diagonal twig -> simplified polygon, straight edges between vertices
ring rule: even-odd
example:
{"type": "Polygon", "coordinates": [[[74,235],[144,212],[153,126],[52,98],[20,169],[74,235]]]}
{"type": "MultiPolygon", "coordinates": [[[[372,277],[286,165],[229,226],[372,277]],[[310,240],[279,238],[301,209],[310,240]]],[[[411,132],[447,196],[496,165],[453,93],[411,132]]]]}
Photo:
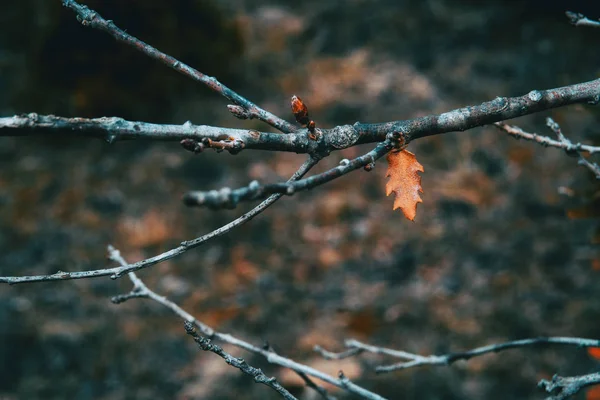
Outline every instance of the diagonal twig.
{"type": "Polygon", "coordinates": [[[343,176],[355,170],[369,165],[373,165],[375,161],[387,154],[394,147],[393,140],[387,140],[377,145],[374,149],[363,155],[352,160],[344,160],[337,166],[320,174],[314,175],[304,179],[282,183],[269,184],[262,186],[256,181],[251,182],[247,187],[233,190],[227,187],[220,190],[207,191],[195,191],[189,192],[184,195],[184,201],[186,205],[193,206],[206,206],[214,209],[223,208],[235,208],[240,201],[249,201],[262,199],[274,193],[292,195],[299,191],[308,190],[326,183],[343,176]]]}
{"type": "Polygon", "coordinates": [[[263,384],[270,387],[279,393],[284,398],[288,400],[297,400],[297,398],[290,393],[273,377],[269,378],[263,373],[261,369],[253,367],[247,363],[244,359],[233,357],[219,346],[212,343],[210,339],[200,336],[196,331],[191,323],[185,320],[184,326],[187,334],[193,337],[194,340],[202,350],[211,352],[223,358],[227,364],[239,369],[244,373],[252,377],[255,382],[263,384]]]}
{"type": "MultiPolygon", "coordinates": [[[[90,278],[104,276],[111,276],[112,280],[118,278],[129,272],[140,270],[175,257],[191,249],[199,246],[211,239],[215,237],[220,236],[230,231],[234,228],[247,222],[262,212],[280,198],[282,194],[274,194],[265,200],[253,209],[231,222],[209,233],[189,241],[182,242],[180,246],[158,255],[135,263],[110,268],[86,271],[74,272],[69,272],[59,271],[55,274],[12,277],[0,277],[0,283],[16,284],[23,283],[53,281],[90,278]]],[[[310,156],[289,180],[296,180],[300,178],[314,166],[319,160],[310,156]]]]}
{"type": "MultiPolygon", "coordinates": [[[[312,377],[346,390],[368,400],[384,400],[386,399],[351,382],[346,376],[340,375],[338,379],[313,368],[279,355],[268,348],[260,347],[251,344],[226,333],[218,332],[195,318],[193,316],[165,297],[157,294],[146,286],[137,276],[134,272],[129,272],[128,275],[134,285],[132,291],[127,294],[116,296],[111,299],[112,302],[118,304],[133,298],[149,298],[166,307],[190,324],[196,328],[209,339],[222,341],[255,354],[265,357],[268,362],[286,368],[290,369],[297,373],[312,377]]],[[[123,266],[127,266],[127,262],[114,247],[108,246],[109,258],[119,263],[123,266]]]]}
{"type": "Polygon", "coordinates": [[[221,83],[216,78],[208,76],[169,55],[160,51],[148,44],[127,33],[118,27],[110,20],[105,20],[101,15],[85,6],[79,4],[73,0],[63,0],[63,5],[76,13],[78,21],[80,21],[82,25],[91,27],[108,33],[118,41],[125,43],[135,48],[150,57],[163,63],[186,76],[207,86],[216,92],[222,95],[237,105],[243,107],[250,117],[259,119],[285,133],[293,132],[297,130],[295,126],[269,112],[264,110],[221,83]]]}

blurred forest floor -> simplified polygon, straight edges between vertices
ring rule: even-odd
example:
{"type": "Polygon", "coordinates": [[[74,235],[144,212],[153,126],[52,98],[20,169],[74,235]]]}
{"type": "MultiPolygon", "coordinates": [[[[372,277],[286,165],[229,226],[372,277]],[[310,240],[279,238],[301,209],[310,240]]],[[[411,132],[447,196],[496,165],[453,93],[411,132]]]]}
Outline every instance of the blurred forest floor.
{"type": "MultiPolygon", "coordinates": [[[[384,161],[369,173],[358,171],[319,189],[285,198],[250,223],[202,247],[139,273],[150,288],[166,295],[207,324],[260,345],[266,339],[279,353],[335,375],[340,368],[357,383],[392,399],[505,399],[544,398],[535,383],[543,377],[589,373],[600,363],[580,348],[538,348],[505,352],[446,367],[424,368],[376,376],[371,368],[386,359],[366,356],[342,361],[324,361],[311,350],[315,344],[339,351],[345,337],[424,354],[462,350],[499,341],[545,335],[600,338],[600,190],[592,175],[561,151],[511,139],[492,127],[422,139],[409,146],[424,166],[422,199],[414,224],[392,209],[393,199],[385,197],[384,161]]],[[[507,96],[594,79],[600,74],[600,31],[571,27],[564,15],[566,8],[600,18],[597,2],[489,1],[320,1],[286,2],[247,0],[165,2],[94,0],[86,3],[130,33],[225,83],[270,111],[290,120],[289,99],[293,93],[303,98],[318,126],[406,119],[507,96]]],[[[245,151],[236,156],[208,152],[195,156],[174,143],[124,142],[115,144],[74,138],[0,138],[0,275],[18,275],[94,269],[106,266],[106,244],[114,244],[130,262],[152,256],[216,228],[252,207],[248,204],[231,211],[188,209],[179,200],[185,191],[288,179],[304,156],[245,151]]],[[[108,297],[130,290],[130,281],[101,279],[0,287],[0,399],[149,399],[153,398],[276,399],[276,393],[244,376],[214,355],[201,352],[185,334],[182,322],[157,304],[142,299],[112,306],[108,297]]],[[[193,123],[269,130],[263,123],[238,121],[226,111],[226,100],[99,32],[82,27],[58,0],[28,0],[4,6],[0,17],[0,116],[29,112],[88,117],[112,116],[166,123],[193,123]]],[[[583,104],[515,120],[523,129],[550,135],[543,120],[551,115],[572,140],[600,145],[600,110],[583,104]]],[[[226,346],[227,350],[272,374],[302,399],[316,398],[293,373],[269,365],[266,361],[226,346]]],[[[315,171],[321,171],[364,152],[364,147],[331,154],[315,171]]]]}

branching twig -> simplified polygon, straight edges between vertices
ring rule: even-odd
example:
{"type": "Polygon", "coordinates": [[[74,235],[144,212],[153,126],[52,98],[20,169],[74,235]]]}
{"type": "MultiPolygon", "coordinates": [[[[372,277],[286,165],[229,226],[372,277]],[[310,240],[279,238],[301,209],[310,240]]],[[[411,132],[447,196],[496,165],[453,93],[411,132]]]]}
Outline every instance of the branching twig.
{"type": "MultiPolygon", "coordinates": [[[[235,337],[229,334],[217,332],[210,327],[199,321],[190,314],[165,297],[157,294],[146,286],[136,275],[133,271],[128,274],[134,286],[132,291],[127,294],[113,297],[111,300],[117,304],[133,298],[149,298],[168,308],[181,318],[201,331],[208,339],[221,341],[235,346],[255,354],[260,355],[266,358],[268,362],[286,368],[290,369],[297,373],[316,378],[320,380],[341,388],[369,400],[385,400],[384,398],[352,383],[347,378],[342,376],[338,379],[306,365],[297,362],[279,355],[268,348],[262,348],[251,344],[235,337]]],[[[128,264],[114,247],[109,246],[109,258],[121,264],[125,268],[128,264]]]]}
{"type": "Polygon", "coordinates": [[[202,350],[212,352],[224,359],[226,363],[239,369],[244,373],[253,377],[254,381],[270,387],[279,393],[284,398],[290,400],[296,400],[298,399],[280,385],[278,381],[273,377],[269,378],[263,373],[261,369],[250,366],[243,358],[236,358],[227,353],[219,346],[213,344],[211,340],[198,335],[191,323],[186,321],[184,324],[185,328],[187,334],[193,337],[194,340],[202,350]]]}
{"type": "Polygon", "coordinates": [[[213,77],[207,76],[175,58],[160,51],[148,44],[130,35],[116,26],[111,20],[106,20],[96,12],[72,0],[63,0],[63,5],[74,11],[82,25],[98,29],[108,33],[118,41],[128,44],[150,57],[159,61],[188,77],[194,80],[202,83],[223,96],[237,105],[244,108],[249,117],[259,119],[285,133],[293,132],[297,130],[295,126],[265,110],[243,97],[221,83],[213,77]]]}
{"type": "MultiPolygon", "coordinates": [[[[16,284],[23,283],[78,279],[97,277],[110,275],[112,279],[118,278],[129,272],[140,270],[175,257],[190,249],[197,247],[209,240],[215,237],[220,236],[228,232],[234,228],[247,222],[262,212],[282,196],[281,194],[274,194],[250,211],[233,221],[209,233],[192,240],[183,242],[177,247],[161,254],[132,264],[110,268],[77,272],[67,272],[59,271],[55,274],[47,275],[22,276],[16,277],[0,277],[0,283],[16,284]]],[[[290,179],[290,181],[299,179],[311,168],[319,161],[311,157],[302,165],[290,179]]]]}
{"type": "Polygon", "coordinates": [[[556,147],[562,149],[569,155],[575,155],[579,157],[579,164],[585,166],[600,179],[600,167],[596,164],[590,162],[583,157],[581,153],[586,152],[592,154],[600,152],[600,146],[583,145],[580,143],[573,144],[563,133],[559,125],[550,118],[547,118],[547,125],[557,136],[559,140],[554,140],[546,136],[539,135],[535,133],[529,133],[516,126],[511,126],[504,123],[496,123],[493,125],[517,139],[523,139],[536,142],[544,146],[556,147]]]}
{"type": "Polygon", "coordinates": [[[256,181],[251,182],[247,187],[233,190],[226,188],[206,192],[200,191],[187,192],[184,197],[185,204],[192,206],[206,206],[212,208],[235,208],[240,201],[246,201],[262,199],[273,193],[292,195],[296,192],[311,189],[315,187],[326,183],[349,173],[357,169],[373,164],[377,160],[389,152],[394,146],[392,140],[386,140],[374,149],[362,156],[356,158],[350,161],[345,160],[336,167],[322,173],[304,179],[282,183],[271,184],[262,186],[256,181]]]}
{"type": "Polygon", "coordinates": [[[538,383],[538,387],[544,389],[547,393],[551,393],[551,396],[547,397],[546,400],[564,400],[578,393],[582,389],[588,386],[596,385],[600,384],[600,373],[593,373],[588,375],[569,377],[561,377],[557,375],[554,375],[551,381],[542,380],[538,383]]]}
{"type": "Polygon", "coordinates": [[[583,14],[569,11],[565,13],[570,22],[575,26],[579,26],[588,27],[600,28],[600,21],[591,20],[584,15],[583,14]]]}
{"type": "Polygon", "coordinates": [[[128,121],[116,117],[91,119],[79,118],[67,118],[32,114],[0,118],[0,136],[19,136],[48,131],[57,131],[61,136],[66,128],[75,131],[77,135],[103,137],[110,141],[125,139],[145,139],[180,141],[184,139],[242,142],[243,149],[254,149],[326,155],[332,151],[346,148],[361,144],[383,142],[390,133],[401,132],[406,144],[413,140],[433,135],[461,131],[550,109],[578,103],[597,104],[600,100],[600,79],[596,80],[548,90],[534,90],[525,95],[511,98],[499,97],[491,101],[450,111],[437,115],[433,115],[407,120],[375,124],[365,124],[343,125],[328,129],[317,129],[318,134],[312,139],[307,129],[298,130],[295,134],[283,135],[253,131],[196,125],[189,123],[181,125],[162,125],[128,121]]]}
{"type": "Polygon", "coordinates": [[[380,366],[376,367],[376,372],[380,373],[396,371],[425,365],[438,366],[444,366],[449,365],[459,360],[468,360],[474,357],[481,356],[490,353],[495,353],[510,349],[542,345],[568,345],[580,347],[600,347],[600,340],[568,337],[539,337],[512,341],[484,346],[463,352],[450,353],[442,355],[433,355],[425,356],[398,350],[366,344],[356,340],[348,340],[343,344],[349,349],[341,353],[333,353],[322,349],[321,347],[315,348],[316,351],[328,359],[340,359],[360,354],[362,352],[367,352],[386,355],[402,359],[407,361],[390,365],[380,366]]]}

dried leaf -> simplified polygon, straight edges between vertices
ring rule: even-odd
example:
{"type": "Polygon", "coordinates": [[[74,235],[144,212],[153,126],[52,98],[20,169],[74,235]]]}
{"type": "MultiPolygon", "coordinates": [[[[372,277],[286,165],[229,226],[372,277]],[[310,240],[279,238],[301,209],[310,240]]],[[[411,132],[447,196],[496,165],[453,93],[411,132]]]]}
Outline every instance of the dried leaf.
{"type": "Polygon", "coordinates": [[[423,202],[418,192],[423,192],[421,185],[421,176],[416,172],[424,172],[423,166],[417,160],[414,154],[406,150],[392,152],[387,155],[388,165],[386,176],[390,178],[386,185],[386,194],[388,197],[391,193],[395,193],[396,197],[394,201],[394,210],[400,208],[407,219],[413,221],[416,215],[416,211],[417,203],[423,202]]]}
{"type": "Polygon", "coordinates": [[[589,347],[587,351],[590,356],[598,360],[600,360],[600,348],[596,347],[589,347]]]}

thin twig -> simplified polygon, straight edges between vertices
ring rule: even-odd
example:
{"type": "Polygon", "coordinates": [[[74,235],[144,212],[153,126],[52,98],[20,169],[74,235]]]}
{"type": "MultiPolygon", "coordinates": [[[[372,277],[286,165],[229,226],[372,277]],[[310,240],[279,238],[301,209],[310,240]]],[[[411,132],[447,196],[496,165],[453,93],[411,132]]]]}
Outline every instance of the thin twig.
{"type": "Polygon", "coordinates": [[[223,96],[237,105],[243,107],[250,117],[259,119],[265,122],[279,130],[286,133],[293,132],[297,130],[295,126],[269,112],[264,110],[221,83],[216,78],[208,76],[169,55],[160,51],[148,44],[130,35],[118,27],[110,20],[106,20],[96,12],[72,0],[63,0],[63,5],[74,11],[82,25],[92,27],[108,33],[118,41],[125,43],[140,51],[148,56],[165,64],[173,69],[194,80],[202,83],[223,96]]]}
{"type": "Polygon", "coordinates": [[[522,139],[538,143],[545,147],[553,147],[562,149],[568,152],[578,151],[581,152],[587,152],[591,154],[600,153],[600,146],[596,146],[586,145],[579,143],[574,144],[570,142],[566,143],[562,141],[552,139],[552,138],[534,133],[529,133],[516,126],[512,126],[502,122],[493,124],[493,125],[517,139],[522,139]]]}
{"type": "Polygon", "coordinates": [[[352,348],[338,353],[329,351],[325,349],[318,345],[313,346],[313,350],[319,354],[324,358],[328,360],[340,360],[348,358],[353,357],[363,352],[363,350],[356,348],[352,348]]]}
{"type": "MultiPolygon", "coordinates": [[[[308,376],[304,373],[298,371],[294,371],[305,383],[309,387],[316,391],[320,396],[327,400],[337,400],[336,397],[330,395],[324,387],[316,383],[308,376]]],[[[263,348],[271,352],[276,353],[272,346],[266,342],[263,348]]]]}
{"type": "Polygon", "coordinates": [[[184,195],[184,201],[186,205],[193,206],[206,206],[214,209],[223,208],[235,208],[239,202],[263,199],[269,195],[276,193],[291,195],[299,191],[307,190],[324,184],[347,174],[357,169],[374,164],[374,162],[386,154],[394,147],[392,141],[387,140],[382,143],[378,144],[376,148],[361,156],[349,161],[345,160],[337,166],[325,172],[292,182],[270,184],[262,186],[256,181],[251,182],[248,186],[233,190],[227,187],[220,190],[204,191],[195,191],[189,192],[184,195]]]}
{"type": "Polygon", "coordinates": [[[263,373],[261,369],[253,367],[247,363],[243,358],[236,358],[227,353],[219,346],[213,344],[210,339],[198,335],[191,323],[185,321],[184,323],[185,329],[187,334],[193,337],[194,340],[202,350],[211,352],[223,358],[227,364],[239,369],[244,373],[252,377],[255,382],[263,384],[270,387],[279,393],[284,398],[290,400],[297,400],[297,398],[290,393],[273,377],[269,378],[263,373]]]}
{"type": "Polygon", "coordinates": [[[579,157],[579,164],[587,167],[600,180],[600,168],[597,164],[590,162],[582,156],[582,152],[593,154],[600,152],[600,146],[583,145],[580,143],[573,143],[563,134],[559,125],[550,118],[547,118],[547,125],[557,136],[559,140],[554,140],[549,137],[533,133],[526,132],[519,127],[510,125],[503,123],[496,123],[493,125],[517,139],[523,139],[536,142],[546,147],[553,147],[562,149],[569,155],[575,155],[579,157]]]}
{"type": "Polygon", "coordinates": [[[588,18],[583,14],[569,11],[566,11],[565,13],[567,17],[574,26],[580,26],[587,27],[600,28],[600,21],[593,20],[588,18]]]}
{"type": "MultiPolygon", "coordinates": [[[[74,272],[69,272],[59,271],[55,274],[47,275],[22,276],[16,277],[0,277],[0,283],[16,284],[23,283],[78,279],[90,278],[110,275],[111,279],[116,279],[130,272],[149,267],[177,256],[191,249],[199,246],[213,238],[225,234],[234,228],[247,222],[262,212],[281,197],[281,194],[274,194],[261,203],[253,209],[231,222],[209,233],[189,241],[182,242],[180,246],[158,255],[132,264],[110,268],[86,271],[74,272]]],[[[300,178],[318,162],[318,160],[310,156],[289,180],[296,180],[300,178]]]]}
{"type": "MultiPolygon", "coordinates": [[[[366,344],[356,340],[346,340],[345,345],[349,350],[342,353],[337,353],[325,352],[325,358],[334,357],[338,354],[345,355],[339,358],[356,355],[362,352],[368,352],[378,354],[382,354],[409,361],[389,365],[376,367],[376,372],[380,373],[401,370],[425,365],[436,366],[447,366],[459,360],[468,360],[474,357],[481,356],[490,353],[495,353],[510,349],[525,347],[544,345],[568,345],[582,348],[593,347],[600,347],[600,340],[592,339],[568,337],[538,337],[488,345],[463,352],[450,353],[442,355],[433,355],[425,356],[398,350],[366,344]],[[352,349],[356,353],[349,353],[352,349]]],[[[323,350],[319,350],[319,354],[323,354],[323,350]]]]}
{"type": "MultiPolygon", "coordinates": [[[[265,357],[268,362],[286,368],[290,369],[297,373],[313,377],[358,395],[369,400],[384,400],[386,399],[354,384],[344,377],[337,379],[331,376],[306,365],[297,362],[279,355],[268,348],[262,348],[251,344],[226,333],[218,332],[195,318],[190,314],[165,297],[157,294],[146,286],[137,276],[134,272],[129,272],[129,276],[134,286],[131,292],[127,294],[116,296],[111,299],[114,303],[120,303],[133,298],[149,298],[168,308],[181,318],[201,331],[208,339],[221,341],[232,345],[258,355],[265,357]]],[[[109,258],[119,263],[124,267],[128,265],[126,261],[114,247],[108,246],[109,258]]]]}
{"type": "Polygon", "coordinates": [[[570,377],[561,377],[557,375],[554,375],[551,381],[542,380],[538,383],[538,387],[543,389],[548,393],[553,394],[545,399],[548,400],[564,400],[578,393],[582,389],[589,386],[600,384],[600,373],[592,373],[592,374],[570,377]]]}

